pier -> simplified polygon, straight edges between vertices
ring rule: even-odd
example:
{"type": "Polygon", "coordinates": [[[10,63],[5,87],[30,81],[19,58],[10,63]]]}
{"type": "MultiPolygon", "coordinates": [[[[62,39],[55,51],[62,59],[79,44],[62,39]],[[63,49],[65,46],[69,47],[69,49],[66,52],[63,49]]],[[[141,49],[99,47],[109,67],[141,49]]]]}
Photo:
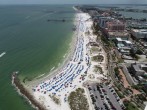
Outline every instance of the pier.
{"type": "Polygon", "coordinates": [[[70,22],[74,20],[69,19],[49,19],[46,21],[51,22],[70,22]]]}

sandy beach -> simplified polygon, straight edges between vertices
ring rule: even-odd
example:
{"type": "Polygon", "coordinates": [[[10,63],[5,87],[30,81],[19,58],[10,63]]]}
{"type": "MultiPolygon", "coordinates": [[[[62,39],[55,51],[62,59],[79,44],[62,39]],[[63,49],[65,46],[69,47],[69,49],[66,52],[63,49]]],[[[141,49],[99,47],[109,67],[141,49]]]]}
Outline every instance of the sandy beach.
{"type": "MultiPolygon", "coordinates": [[[[102,79],[103,79],[107,78],[105,76],[107,72],[105,69],[105,64],[106,60],[104,51],[99,52],[98,54],[101,54],[104,58],[105,59],[101,62],[97,63],[91,60],[93,56],[90,52],[92,46],[88,46],[90,42],[94,42],[96,41],[96,37],[97,36],[93,35],[91,27],[93,24],[92,20],[91,20],[89,15],[86,13],[77,13],[75,17],[76,24],[76,31],[73,37],[73,41],[71,44],[70,50],[68,56],[66,56],[65,60],[61,66],[50,74],[49,75],[39,79],[37,79],[33,81],[26,84],[25,87],[29,90],[32,95],[33,93],[34,98],[44,106],[45,106],[47,110],[70,110],[69,104],[68,101],[68,97],[71,92],[76,90],[77,88],[81,88],[85,89],[83,85],[87,82],[91,81],[100,83],[102,79]],[[101,65],[103,72],[102,74],[99,70],[97,73],[93,71],[94,66],[98,64],[101,65]],[[54,97],[59,100],[59,104],[55,103],[55,101],[53,100],[53,96],[54,97]],[[89,34],[86,33],[89,31],[89,34]]],[[[85,94],[88,99],[88,93],[85,93],[85,94]]],[[[93,108],[89,107],[90,110],[93,108]]]]}
{"type": "MultiPolygon", "coordinates": [[[[76,30],[73,34],[72,38],[72,42],[70,43],[70,47],[68,52],[64,55],[64,61],[60,64],[59,65],[56,69],[54,68],[51,69],[49,74],[45,75],[47,74],[43,74],[37,77],[31,81],[25,82],[27,83],[23,85],[30,91],[32,90],[32,86],[36,85],[43,81],[52,78],[50,77],[54,77],[57,73],[58,74],[59,71],[66,66],[71,59],[73,55],[76,48],[76,46],[75,46],[77,42],[77,34],[76,36],[77,32],[76,30]]],[[[76,22],[77,18],[75,17],[78,17],[76,13],[74,18],[75,18],[74,22],[75,20],[74,25],[77,26],[78,26],[78,23],[80,22],[76,22]]]]}

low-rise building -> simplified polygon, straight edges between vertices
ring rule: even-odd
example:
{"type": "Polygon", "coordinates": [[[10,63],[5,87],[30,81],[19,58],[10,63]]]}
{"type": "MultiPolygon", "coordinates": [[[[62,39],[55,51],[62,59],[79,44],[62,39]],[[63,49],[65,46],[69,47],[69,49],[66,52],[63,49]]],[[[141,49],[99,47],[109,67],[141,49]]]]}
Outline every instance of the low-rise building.
{"type": "Polygon", "coordinates": [[[119,49],[120,52],[125,55],[130,55],[130,49],[132,49],[127,47],[123,47],[119,49]]]}
{"type": "Polygon", "coordinates": [[[133,44],[132,43],[131,41],[125,40],[123,42],[125,46],[130,47],[131,48],[133,44]]]}
{"type": "Polygon", "coordinates": [[[126,21],[126,26],[130,28],[131,27],[136,29],[140,29],[147,28],[147,22],[141,22],[129,20],[126,21]]]}
{"type": "Polygon", "coordinates": [[[120,39],[122,38],[116,38],[114,41],[116,46],[117,46],[119,51],[123,54],[128,55],[130,54],[130,49],[131,49],[133,44],[132,43],[131,41],[120,39]]]}
{"type": "Polygon", "coordinates": [[[147,63],[134,63],[132,64],[131,65],[131,71],[133,75],[137,77],[137,80],[138,78],[141,82],[142,81],[144,80],[145,82],[144,76],[146,76],[147,74],[147,63]]]}
{"type": "Polygon", "coordinates": [[[109,40],[113,40],[119,37],[120,38],[124,40],[128,40],[129,38],[129,32],[128,34],[127,30],[121,31],[110,31],[106,29],[105,28],[104,32],[107,37],[109,40]]]}
{"type": "Polygon", "coordinates": [[[143,110],[147,110],[147,101],[145,104],[145,109],[143,110]]]}
{"type": "Polygon", "coordinates": [[[132,36],[133,36],[137,39],[142,39],[147,38],[147,29],[132,29],[131,32],[132,36]]]}
{"type": "Polygon", "coordinates": [[[114,41],[116,45],[119,44],[123,44],[123,45],[128,47],[132,47],[133,43],[132,42],[128,40],[124,40],[121,38],[116,38],[114,41]]]}
{"type": "Polygon", "coordinates": [[[114,41],[116,45],[118,44],[122,44],[123,42],[124,41],[120,38],[116,38],[114,41]]]}

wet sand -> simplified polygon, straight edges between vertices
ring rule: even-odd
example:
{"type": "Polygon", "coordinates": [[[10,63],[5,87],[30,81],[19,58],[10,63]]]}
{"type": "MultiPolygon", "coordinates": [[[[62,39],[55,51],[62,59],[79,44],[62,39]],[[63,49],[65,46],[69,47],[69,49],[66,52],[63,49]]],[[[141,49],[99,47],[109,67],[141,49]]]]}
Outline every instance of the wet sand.
{"type": "MultiPolygon", "coordinates": [[[[26,88],[27,89],[31,92],[32,92],[32,87],[33,87],[39,84],[39,83],[51,78],[57,75],[59,72],[61,70],[66,66],[71,59],[74,54],[76,48],[77,42],[77,37],[78,29],[74,32],[74,33],[72,37],[72,41],[71,41],[69,50],[65,57],[64,61],[62,62],[63,63],[58,66],[60,67],[56,67],[58,68],[52,71],[47,75],[41,75],[43,76],[39,78],[35,78],[34,80],[26,82],[24,85],[26,88]]],[[[75,20],[74,25],[78,28],[79,22],[75,22],[78,21],[77,19],[78,15],[79,14],[75,14],[75,20]]]]}

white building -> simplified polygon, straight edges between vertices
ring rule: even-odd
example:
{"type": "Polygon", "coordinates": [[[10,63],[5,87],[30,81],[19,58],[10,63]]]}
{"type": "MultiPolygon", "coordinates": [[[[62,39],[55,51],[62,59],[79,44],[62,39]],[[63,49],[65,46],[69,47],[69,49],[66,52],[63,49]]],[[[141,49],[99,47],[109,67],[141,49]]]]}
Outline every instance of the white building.
{"type": "Polygon", "coordinates": [[[144,110],[147,110],[147,103],[146,105],[144,110]]]}
{"type": "Polygon", "coordinates": [[[132,47],[132,42],[131,41],[123,40],[124,45],[128,47],[132,47]]]}
{"type": "Polygon", "coordinates": [[[147,29],[133,29],[132,28],[131,33],[134,37],[138,39],[143,38],[147,38],[147,29]]]}
{"type": "Polygon", "coordinates": [[[132,42],[127,40],[124,40],[120,38],[116,38],[115,41],[116,46],[117,45],[119,51],[123,54],[128,54],[126,55],[130,54],[130,50],[132,46],[132,42]]]}

